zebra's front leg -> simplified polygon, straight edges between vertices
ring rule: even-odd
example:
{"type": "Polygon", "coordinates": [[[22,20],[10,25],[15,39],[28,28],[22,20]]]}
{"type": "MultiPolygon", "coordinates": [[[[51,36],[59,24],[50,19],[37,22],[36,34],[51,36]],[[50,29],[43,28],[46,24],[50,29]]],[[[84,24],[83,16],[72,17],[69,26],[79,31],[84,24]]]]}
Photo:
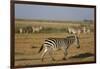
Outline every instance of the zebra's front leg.
{"type": "Polygon", "coordinates": [[[64,53],[63,61],[64,60],[66,60],[66,57],[68,53],[67,52],[65,48],[64,53]]]}

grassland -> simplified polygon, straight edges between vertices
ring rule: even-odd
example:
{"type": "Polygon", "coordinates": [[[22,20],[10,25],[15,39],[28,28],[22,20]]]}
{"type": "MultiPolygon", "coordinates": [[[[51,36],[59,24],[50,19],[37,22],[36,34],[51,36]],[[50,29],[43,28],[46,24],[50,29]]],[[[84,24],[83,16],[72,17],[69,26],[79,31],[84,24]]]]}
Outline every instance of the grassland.
{"type": "MultiPolygon", "coordinates": [[[[60,32],[58,33],[54,32],[56,33],[52,32],[54,33],[40,33],[24,34],[15,34],[15,66],[23,66],[34,65],[49,64],[64,63],[70,63],[85,62],[91,62],[95,60],[94,53],[95,55],[94,47],[95,49],[94,42],[94,36],[93,32],[91,33],[80,34],[79,39],[80,37],[80,47],[78,50],[75,45],[72,45],[68,50],[68,55],[66,56],[67,60],[62,60],[63,56],[64,56],[62,51],[61,50],[54,52],[53,56],[56,60],[57,61],[52,61],[50,57],[49,55],[48,57],[48,53],[45,57],[44,61],[42,62],[40,58],[42,52],[40,53],[38,53],[39,50],[45,39],[49,37],[63,38],[67,36],[68,34],[66,32],[60,33],[60,32]]],[[[74,26],[72,25],[77,26],[81,24],[77,23],[79,24],[62,23],[52,23],[42,22],[44,23],[36,22],[32,21],[27,23],[27,21],[17,21],[15,22],[17,26],[19,24],[23,26],[24,25],[31,25],[35,26],[37,25],[45,27],[60,28],[66,28],[68,26],[74,26]]]]}

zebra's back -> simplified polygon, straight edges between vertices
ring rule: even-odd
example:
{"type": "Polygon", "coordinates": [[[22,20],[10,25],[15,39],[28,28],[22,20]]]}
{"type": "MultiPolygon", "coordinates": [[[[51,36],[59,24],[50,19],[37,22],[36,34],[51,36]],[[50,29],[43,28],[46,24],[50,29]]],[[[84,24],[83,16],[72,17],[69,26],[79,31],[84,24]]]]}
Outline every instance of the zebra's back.
{"type": "Polygon", "coordinates": [[[45,45],[50,47],[54,49],[55,50],[61,49],[62,48],[66,48],[70,45],[74,43],[75,39],[75,37],[73,36],[69,36],[65,38],[50,38],[46,39],[44,43],[45,45]]]}

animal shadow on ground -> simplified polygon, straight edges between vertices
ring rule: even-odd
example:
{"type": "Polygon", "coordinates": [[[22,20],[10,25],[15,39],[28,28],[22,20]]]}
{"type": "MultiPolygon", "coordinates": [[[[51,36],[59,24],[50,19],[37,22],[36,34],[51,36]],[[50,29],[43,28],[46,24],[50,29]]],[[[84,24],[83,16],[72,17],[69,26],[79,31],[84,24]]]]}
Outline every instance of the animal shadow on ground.
{"type": "Polygon", "coordinates": [[[94,54],[90,53],[81,53],[83,54],[79,54],[74,56],[69,57],[69,59],[79,59],[77,58],[81,59],[80,58],[82,59],[94,56],[94,54]]]}
{"type": "MultiPolygon", "coordinates": [[[[77,55],[73,56],[72,56],[67,59],[71,59],[69,60],[73,59],[82,59],[94,56],[94,54],[90,53],[84,53],[80,54],[77,55]]],[[[33,58],[35,59],[32,58],[28,59],[30,58],[25,59],[27,58],[23,58],[21,59],[16,59],[16,61],[29,60],[40,60],[40,58],[33,58]]],[[[55,60],[58,61],[63,61],[61,60],[55,60]]]]}

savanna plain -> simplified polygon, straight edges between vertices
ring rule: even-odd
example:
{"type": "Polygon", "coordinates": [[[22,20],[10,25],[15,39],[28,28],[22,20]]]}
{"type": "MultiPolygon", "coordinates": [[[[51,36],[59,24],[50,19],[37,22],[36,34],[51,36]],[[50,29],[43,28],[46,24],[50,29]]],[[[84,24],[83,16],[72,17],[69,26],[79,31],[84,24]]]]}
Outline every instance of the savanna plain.
{"type": "MultiPolygon", "coordinates": [[[[95,29],[92,27],[94,27],[94,23],[87,23],[83,22],[83,23],[78,22],[77,24],[77,22],[73,23],[69,22],[60,23],[56,22],[52,23],[54,22],[49,22],[45,21],[47,22],[33,21],[35,20],[31,21],[27,20],[26,21],[22,20],[16,20],[15,23],[15,27],[19,27],[18,26],[22,27],[30,25],[31,26],[40,27],[40,26],[46,29],[40,31],[40,32],[24,33],[16,33],[15,31],[15,53],[14,51],[15,55],[15,66],[29,66],[31,65],[36,66],[34,65],[52,64],[73,63],[87,62],[91,62],[95,61],[95,41],[94,36],[95,38],[94,31],[87,33],[80,33],[79,37],[80,41],[80,47],[81,48],[77,49],[74,43],[73,45],[69,47],[68,51],[68,55],[66,57],[67,59],[66,60],[62,60],[62,59],[64,55],[62,50],[55,51],[52,55],[54,57],[55,61],[52,61],[52,60],[48,54],[45,55],[44,60],[45,61],[41,61],[41,57],[40,59],[42,53],[44,49],[39,53],[38,52],[41,46],[44,42],[46,38],[51,38],[49,37],[56,38],[64,38],[68,35],[70,35],[65,31],[69,28],[67,27],[78,27],[83,24],[88,27],[87,24],[90,26],[91,24],[91,28],[95,29]]],[[[16,28],[15,29],[16,31],[16,28]]]]}

